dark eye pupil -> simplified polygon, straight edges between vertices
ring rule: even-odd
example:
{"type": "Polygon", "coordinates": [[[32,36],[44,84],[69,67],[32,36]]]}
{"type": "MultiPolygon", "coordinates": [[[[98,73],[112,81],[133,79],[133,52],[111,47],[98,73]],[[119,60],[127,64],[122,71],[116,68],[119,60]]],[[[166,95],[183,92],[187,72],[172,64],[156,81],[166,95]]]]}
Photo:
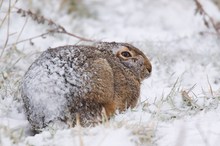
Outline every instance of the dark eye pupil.
{"type": "Polygon", "coordinates": [[[125,51],[121,53],[122,56],[127,57],[131,57],[131,54],[129,52],[125,51]]]}

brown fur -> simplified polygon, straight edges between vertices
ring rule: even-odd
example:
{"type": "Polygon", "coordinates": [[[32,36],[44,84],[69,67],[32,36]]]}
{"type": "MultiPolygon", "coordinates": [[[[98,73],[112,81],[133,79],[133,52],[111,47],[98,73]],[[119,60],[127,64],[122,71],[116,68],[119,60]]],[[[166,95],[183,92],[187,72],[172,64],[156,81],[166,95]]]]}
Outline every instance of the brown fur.
{"type": "Polygon", "coordinates": [[[65,46],[47,50],[34,62],[25,75],[22,84],[22,96],[28,119],[34,130],[37,130],[48,127],[51,123],[53,124],[60,121],[66,124],[71,123],[69,126],[75,126],[78,116],[81,125],[88,126],[96,124],[102,121],[102,112],[104,107],[107,118],[110,118],[118,109],[120,113],[128,108],[133,108],[136,106],[140,93],[140,86],[142,80],[150,76],[152,68],[151,64],[147,57],[140,50],[129,44],[125,43],[99,43],[92,46],[65,46]],[[56,104],[55,108],[52,106],[49,104],[56,104]]]}

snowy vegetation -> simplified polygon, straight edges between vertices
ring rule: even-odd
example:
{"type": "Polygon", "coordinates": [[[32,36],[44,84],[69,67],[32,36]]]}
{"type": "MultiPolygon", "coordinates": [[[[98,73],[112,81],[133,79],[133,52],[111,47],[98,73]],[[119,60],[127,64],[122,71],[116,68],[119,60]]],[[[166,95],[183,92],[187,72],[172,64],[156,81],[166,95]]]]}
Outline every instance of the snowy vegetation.
{"type": "Polygon", "coordinates": [[[220,109],[219,105],[220,97],[220,18],[219,1],[203,0],[126,0],[61,0],[55,1],[49,0],[45,1],[29,0],[0,0],[0,145],[5,146],[17,145],[21,146],[26,145],[43,146],[47,145],[102,146],[196,146],[217,146],[220,142],[220,109]],[[30,125],[26,119],[20,94],[19,85],[22,77],[30,65],[39,55],[43,51],[50,47],[55,47],[63,45],[88,44],[90,40],[129,42],[144,52],[151,60],[153,67],[153,72],[150,78],[143,82],[141,90],[141,96],[137,107],[116,115],[108,121],[95,127],[84,128],[78,125],[66,130],[50,130],[34,135],[30,130],[30,125]]]}

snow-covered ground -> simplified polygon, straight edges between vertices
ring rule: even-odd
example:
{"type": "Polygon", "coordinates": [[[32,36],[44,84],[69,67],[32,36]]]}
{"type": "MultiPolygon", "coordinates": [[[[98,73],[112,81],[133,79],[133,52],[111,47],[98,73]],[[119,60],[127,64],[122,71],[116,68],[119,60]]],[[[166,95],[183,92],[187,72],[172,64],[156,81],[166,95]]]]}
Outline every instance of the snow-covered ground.
{"type": "MultiPolygon", "coordinates": [[[[216,146],[220,144],[220,109],[219,105],[220,97],[220,39],[212,27],[208,28],[204,25],[203,19],[201,15],[195,15],[196,6],[194,0],[129,0],[125,1],[121,0],[89,0],[77,1],[81,5],[74,11],[68,14],[67,10],[70,6],[65,3],[69,0],[45,1],[30,0],[32,1],[18,0],[1,0],[0,5],[0,124],[0,145],[4,146],[13,145],[17,145],[21,146],[26,145],[43,146],[47,145],[106,146],[143,146],[147,145],[154,146],[216,146]],[[39,37],[28,41],[19,42],[44,33],[51,27],[46,24],[39,24],[28,17],[21,17],[21,14],[16,13],[18,7],[28,11],[28,9],[56,22],[64,27],[70,32],[88,38],[105,41],[119,41],[131,43],[143,51],[151,60],[153,67],[153,72],[151,77],[142,83],[140,102],[135,109],[130,109],[124,113],[115,115],[111,120],[95,127],[89,128],[84,128],[77,126],[71,129],[54,131],[45,131],[39,134],[34,135],[30,132],[28,120],[26,120],[19,91],[19,82],[27,69],[40,52],[48,48],[63,45],[80,43],[84,44],[87,42],[81,42],[77,39],[64,34],[47,35],[46,38],[39,37]],[[11,4],[10,14],[8,9],[11,4]]],[[[200,0],[201,3],[208,14],[213,17],[215,21],[220,21],[220,10],[209,0],[200,0]]]]}

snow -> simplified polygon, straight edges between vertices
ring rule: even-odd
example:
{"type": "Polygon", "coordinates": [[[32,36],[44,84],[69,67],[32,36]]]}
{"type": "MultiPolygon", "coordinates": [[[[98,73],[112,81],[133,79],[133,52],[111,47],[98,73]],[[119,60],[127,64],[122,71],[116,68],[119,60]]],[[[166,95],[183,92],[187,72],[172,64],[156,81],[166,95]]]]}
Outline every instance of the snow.
{"type": "MultiPolygon", "coordinates": [[[[0,61],[0,145],[8,146],[9,145],[83,145],[102,145],[100,146],[119,145],[133,146],[137,145],[178,146],[184,145],[191,146],[215,146],[219,144],[220,130],[220,110],[219,106],[220,88],[220,65],[219,61],[220,53],[220,42],[219,37],[214,32],[213,28],[206,28],[201,15],[195,15],[195,4],[193,0],[159,0],[155,1],[147,0],[127,0],[126,2],[122,0],[84,0],[82,9],[75,13],[67,13],[67,5],[61,6],[59,1],[41,1],[33,0],[29,2],[23,0],[19,0],[15,5],[16,7],[37,12],[63,26],[69,31],[84,37],[106,41],[119,41],[131,43],[142,51],[150,58],[153,68],[152,76],[142,83],[140,101],[135,109],[129,109],[124,113],[115,115],[111,120],[95,127],[82,128],[77,126],[69,129],[45,131],[39,134],[34,135],[29,131],[30,126],[25,117],[22,101],[20,95],[19,85],[22,77],[29,66],[39,55],[43,51],[50,47],[54,47],[66,45],[71,45],[79,43],[84,44],[86,42],[80,42],[75,38],[62,34],[56,34],[41,38],[33,39],[34,46],[28,41],[18,44],[12,47],[7,46],[0,61]]],[[[18,41],[42,34],[50,27],[45,24],[39,24],[26,17],[21,17],[15,13],[16,9],[12,9],[10,16],[10,36],[7,44],[12,44],[18,41]]],[[[7,19],[2,23],[8,9],[8,1],[3,1],[3,6],[0,5],[0,52],[2,52],[7,36],[7,19]]],[[[220,12],[216,5],[210,0],[199,0],[208,14],[213,17],[217,23],[220,19],[220,12]]],[[[13,5],[14,0],[10,0],[13,5]]]]}
{"type": "Polygon", "coordinates": [[[206,113],[207,112],[202,112],[197,115],[193,117],[189,117],[174,121],[170,123],[165,123],[161,124],[161,128],[159,129],[158,130],[158,136],[162,138],[158,140],[158,144],[161,145],[165,146],[174,145],[192,145],[196,146],[217,145],[219,144],[219,136],[220,117],[219,112],[218,110],[214,110],[206,113]],[[169,141],[165,140],[169,138],[169,141]]]}
{"type": "Polygon", "coordinates": [[[122,144],[124,144],[127,146],[133,146],[133,136],[132,136],[130,131],[124,128],[114,129],[108,129],[105,127],[99,126],[101,127],[95,128],[85,129],[83,130],[77,127],[78,128],[73,129],[58,131],[59,132],[55,133],[52,135],[48,132],[46,131],[39,135],[40,134],[35,135],[34,137],[30,137],[26,139],[26,142],[31,145],[35,145],[42,146],[46,144],[47,145],[59,145],[61,144],[65,146],[72,145],[88,145],[95,146],[100,145],[111,146],[114,142],[114,145],[118,146],[122,144]],[[121,134],[119,136],[118,132],[119,133],[121,134]]]}

